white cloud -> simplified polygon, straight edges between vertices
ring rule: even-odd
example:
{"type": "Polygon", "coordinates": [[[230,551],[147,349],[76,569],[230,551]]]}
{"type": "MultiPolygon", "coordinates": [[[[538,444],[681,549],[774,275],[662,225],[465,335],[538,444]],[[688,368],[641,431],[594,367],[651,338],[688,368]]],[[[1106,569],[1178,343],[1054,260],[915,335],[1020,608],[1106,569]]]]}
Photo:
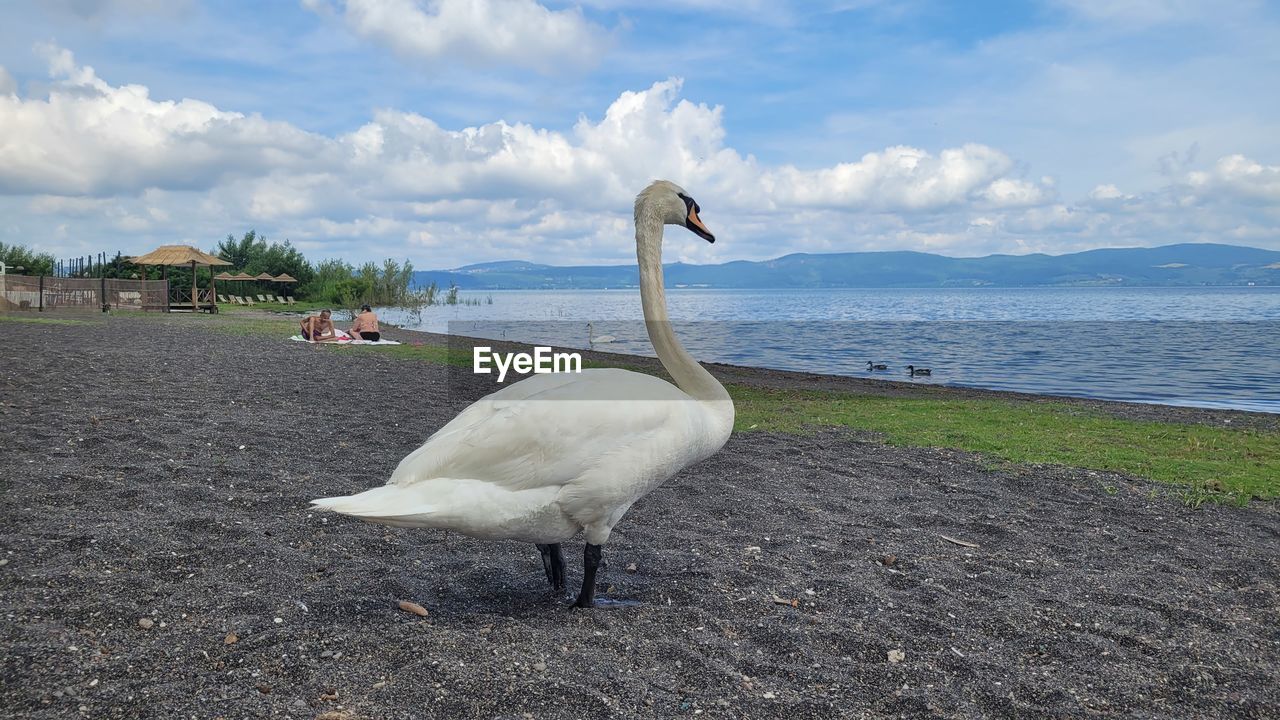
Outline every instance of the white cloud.
{"type": "Polygon", "coordinates": [[[252,181],[246,187],[249,194],[248,211],[252,217],[270,220],[310,215],[321,211],[332,212],[335,208],[326,199],[340,196],[348,188],[334,175],[313,173],[297,174],[274,173],[266,177],[252,181]]]}
{"type": "Polygon", "coordinates": [[[990,183],[980,194],[982,198],[995,207],[1023,207],[1039,204],[1052,197],[1051,184],[1042,179],[1040,186],[1027,180],[1002,177],[990,183]]]}
{"type": "Polygon", "coordinates": [[[595,209],[624,207],[638,188],[658,176],[715,193],[737,209],[794,210],[808,206],[885,211],[935,210],[978,200],[1000,208],[1039,203],[1047,194],[1042,186],[1006,176],[1014,164],[1005,154],[983,145],[970,145],[941,151],[937,156],[917,148],[895,147],[826,169],[768,168],[724,145],[723,110],[679,99],[680,80],[672,79],[653,84],[647,91],[624,91],[597,122],[581,117],[569,135],[503,121],[458,131],[445,130],[421,115],[381,110],[370,123],[341,139],[354,165],[378,173],[379,186],[371,190],[385,198],[418,199],[443,195],[548,197],[595,209]]]}
{"type": "Polygon", "coordinates": [[[419,267],[453,266],[477,260],[524,258],[561,264],[630,261],[630,205],[635,192],[657,176],[683,184],[703,205],[704,217],[725,243],[671,242],[668,257],[701,262],[772,257],[795,251],[823,252],[877,249],[927,249],[967,255],[995,252],[1064,251],[1116,244],[1158,244],[1194,240],[1232,240],[1275,245],[1280,233],[1280,167],[1230,154],[1200,169],[1190,157],[1163,188],[1130,194],[1104,182],[1074,203],[1060,198],[1053,178],[1026,179],[1018,161],[999,149],[975,143],[934,150],[898,145],[819,167],[766,164],[729,146],[723,108],[684,100],[680,79],[661,80],[644,90],[622,92],[600,115],[580,117],[569,131],[501,121],[451,130],[420,114],[384,108],[351,132],[332,135],[304,132],[293,125],[220,109],[201,100],[158,100],[142,85],[112,86],[62,49],[45,49],[55,81],[45,97],[0,96],[0,217],[8,218],[0,239],[45,238],[70,253],[88,236],[131,253],[161,242],[194,242],[208,247],[228,233],[255,228],[271,237],[292,239],[313,257],[411,257],[419,267]]]}
{"type": "Polygon", "coordinates": [[[855,163],[841,163],[829,169],[802,171],[789,167],[765,173],[764,187],[774,202],[893,211],[933,210],[981,199],[997,206],[1016,206],[1034,203],[1044,197],[1045,191],[1029,182],[1007,177],[1014,163],[1004,153],[984,145],[967,144],[961,147],[943,150],[936,157],[925,150],[904,146],[892,147],[877,153],[868,153],[855,163]]]}
{"type": "Polygon", "coordinates": [[[1187,182],[1199,195],[1206,195],[1225,192],[1241,199],[1274,203],[1280,202],[1280,166],[1266,165],[1237,154],[1219,159],[1210,171],[1191,171],[1187,176],[1187,182]]]}
{"type": "MultiPolygon", "coordinates": [[[[603,50],[608,31],[588,21],[578,9],[551,10],[532,0],[432,0],[426,3],[415,0],[338,0],[342,5],[341,14],[348,27],[359,36],[387,46],[401,56],[436,64],[459,60],[475,65],[511,64],[530,67],[545,73],[577,70],[584,64],[593,64],[603,50]]],[[[336,9],[323,0],[303,0],[303,6],[323,15],[336,9]]]]}
{"type": "Polygon", "coordinates": [[[701,179],[704,183],[740,174],[749,164],[731,150],[723,148],[720,110],[675,99],[679,80],[667,80],[641,92],[625,92],[606,111],[599,123],[582,117],[569,134],[501,121],[460,130],[446,130],[422,115],[386,110],[377,112],[371,122],[340,139],[352,171],[378,177],[370,192],[380,198],[420,201],[433,198],[463,196],[497,199],[502,197],[553,198],[595,208],[625,207],[637,189],[658,175],[689,183],[701,179]]]}
{"type": "Polygon", "coordinates": [[[260,116],[221,111],[199,100],[152,101],[147,88],[136,85],[114,87],[97,77],[92,67],[76,65],[69,50],[43,46],[54,81],[46,99],[24,99],[14,95],[0,95],[0,192],[102,195],[137,193],[151,186],[178,189],[206,189],[230,177],[281,168],[304,169],[324,164],[329,141],[281,122],[268,121],[260,116]]]}
{"type": "Polygon", "coordinates": [[[1094,200],[1101,201],[1107,201],[1123,199],[1127,197],[1119,189],[1115,184],[1102,184],[1097,186],[1090,192],[1089,197],[1094,200]]]}

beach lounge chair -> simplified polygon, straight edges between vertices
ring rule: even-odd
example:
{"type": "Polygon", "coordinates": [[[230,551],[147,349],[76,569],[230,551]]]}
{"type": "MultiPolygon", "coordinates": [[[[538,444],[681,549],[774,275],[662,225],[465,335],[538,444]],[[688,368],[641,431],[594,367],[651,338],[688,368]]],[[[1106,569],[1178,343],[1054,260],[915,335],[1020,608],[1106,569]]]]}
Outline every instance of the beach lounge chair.
{"type": "Polygon", "coordinates": [[[276,298],[277,302],[281,304],[287,304],[285,297],[281,295],[276,298]]]}
{"type": "Polygon", "coordinates": [[[228,299],[223,294],[218,294],[217,297],[219,303],[225,304],[229,303],[228,299]]]}
{"type": "Polygon", "coordinates": [[[267,302],[266,298],[261,294],[257,294],[257,298],[258,302],[262,302],[263,303],[267,302]]]}
{"type": "Polygon", "coordinates": [[[271,303],[275,303],[275,298],[273,294],[267,293],[264,302],[271,303]]]}
{"type": "Polygon", "coordinates": [[[293,296],[289,296],[287,299],[288,303],[288,305],[295,305],[296,303],[293,296]]]}
{"type": "Polygon", "coordinates": [[[246,305],[251,306],[255,305],[255,303],[251,296],[246,296],[242,299],[244,299],[246,305]]]}

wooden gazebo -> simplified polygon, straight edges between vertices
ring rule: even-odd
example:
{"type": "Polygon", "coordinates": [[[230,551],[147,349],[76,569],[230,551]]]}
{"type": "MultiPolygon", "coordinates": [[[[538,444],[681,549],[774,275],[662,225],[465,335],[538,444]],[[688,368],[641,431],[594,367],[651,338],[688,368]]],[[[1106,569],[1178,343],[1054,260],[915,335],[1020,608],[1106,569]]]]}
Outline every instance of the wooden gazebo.
{"type": "MultiPolygon", "coordinates": [[[[211,276],[209,303],[200,302],[197,282],[196,267],[230,266],[232,263],[193,247],[184,245],[163,245],[147,254],[131,258],[130,262],[137,265],[145,265],[161,266],[164,279],[167,280],[167,266],[190,266],[192,271],[192,282],[190,308],[193,313],[202,310],[217,313],[216,292],[216,276],[211,276]]],[[[166,311],[174,308],[185,309],[184,303],[170,304],[166,295],[166,311]]]]}

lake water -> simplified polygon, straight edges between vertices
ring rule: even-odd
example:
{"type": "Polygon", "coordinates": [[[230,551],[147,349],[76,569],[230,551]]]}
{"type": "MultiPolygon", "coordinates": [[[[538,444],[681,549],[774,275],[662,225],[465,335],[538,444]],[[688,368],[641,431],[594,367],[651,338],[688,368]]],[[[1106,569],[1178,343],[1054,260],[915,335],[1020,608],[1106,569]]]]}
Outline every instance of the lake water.
{"type": "MultiPolygon", "coordinates": [[[[669,311],[681,340],[698,360],[791,370],[1126,401],[1280,412],[1280,288],[1125,288],[724,290],[668,289],[669,311]],[[931,377],[907,377],[907,364],[932,368],[931,377]],[[867,372],[866,361],[889,364],[889,371],[867,372]]],[[[597,350],[652,355],[641,317],[638,290],[581,291],[481,291],[460,293],[461,299],[482,301],[479,305],[435,306],[416,313],[379,309],[382,319],[407,328],[570,347],[589,347],[587,322],[594,337],[612,336],[613,340],[595,344],[597,350]]]]}

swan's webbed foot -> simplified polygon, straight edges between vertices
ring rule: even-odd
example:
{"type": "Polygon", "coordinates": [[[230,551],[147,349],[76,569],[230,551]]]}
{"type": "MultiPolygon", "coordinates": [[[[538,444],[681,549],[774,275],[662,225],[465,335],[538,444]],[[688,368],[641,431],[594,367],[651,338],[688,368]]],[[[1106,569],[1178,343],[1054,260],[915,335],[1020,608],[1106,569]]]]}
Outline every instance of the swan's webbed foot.
{"type": "Polygon", "coordinates": [[[536,545],[541,555],[546,577],[553,590],[560,591],[565,588],[565,578],[566,566],[560,543],[536,545]]]}

